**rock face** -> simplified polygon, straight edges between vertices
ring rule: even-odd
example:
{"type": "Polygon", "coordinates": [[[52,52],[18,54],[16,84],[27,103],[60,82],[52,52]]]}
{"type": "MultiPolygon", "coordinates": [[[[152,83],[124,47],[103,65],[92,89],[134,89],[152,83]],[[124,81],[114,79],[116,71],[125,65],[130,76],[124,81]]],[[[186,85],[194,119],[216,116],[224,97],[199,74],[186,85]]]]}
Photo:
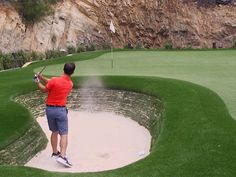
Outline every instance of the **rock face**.
{"type": "Polygon", "coordinates": [[[175,48],[190,47],[198,48],[203,47],[212,48],[213,43],[218,47],[231,47],[236,36],[236,6],[217,6],[213,8],[197,8],[197,3],[190,1],[189,2],[170,0],[163,1],[161,0],[130,0],[65,0],[61,3],[58,3],[54,8],[54,13],[44,18],[41,22],[37,23],[32,26],[26,26],[15,9],[8,4],[0,4],[0,31],[1,35],[0,46],[0,51],[5,52],[10,52],[20,50],[38,51],[42,52],[46,50],[55,49],[65,49],[70,45],[76,46],[81,43],[101,45],[110,43],[112,37],[114,47],[122,47],[129,42],[132,46],[141,45],[147,48],[157,48],[165,46],[166,43],[171,43],[175,48]],[[116,29],[116,34],[111,34],[109,27],[111,19],[116,29]]]}

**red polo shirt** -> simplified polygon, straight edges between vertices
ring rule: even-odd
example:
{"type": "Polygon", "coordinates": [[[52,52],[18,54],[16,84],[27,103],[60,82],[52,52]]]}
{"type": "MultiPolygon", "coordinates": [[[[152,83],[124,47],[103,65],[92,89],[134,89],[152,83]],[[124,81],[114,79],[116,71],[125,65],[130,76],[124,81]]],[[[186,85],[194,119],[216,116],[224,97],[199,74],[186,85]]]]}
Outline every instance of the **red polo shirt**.
{"type": "Polygon", "coordinates": [[[54,77],[48,81],[46,85],[46,89],[48,90],[48,95],[46,103],[47,105],[64,106],[65,106],[67,99],[67,97],[71,90],[73,86],[73,82],[71,81],[70,77],[64,74],[65,75],[63,75],[59,77],[54,77]]]}

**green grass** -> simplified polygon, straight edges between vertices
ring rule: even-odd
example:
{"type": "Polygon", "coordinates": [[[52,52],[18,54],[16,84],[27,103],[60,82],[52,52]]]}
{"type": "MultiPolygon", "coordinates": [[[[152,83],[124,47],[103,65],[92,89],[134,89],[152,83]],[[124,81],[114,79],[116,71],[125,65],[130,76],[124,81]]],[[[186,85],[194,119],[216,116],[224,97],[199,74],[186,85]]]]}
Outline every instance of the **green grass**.
{"type": "MultiPolygon", "coordinates": [[[[198,177],[234,177],[236,174],[236,140],[236,122],[230,115],[222,99],[214,92],[204,87],[183,81],[153,77],[123,76],[103,76],[102,79],[105,86],[110,88],[123,89],[140,92],[156,96],[161,97],[164,102],[165,111],[163,116],[163,120],[161,133],[152,150],[151,154],[145,159],[123,168],[105,172],[75,174],[48,172],[41,170],[26,167],[16,166],[0,166],[0,176],[8,177],[13,176],[48,176],[54,176],[58,177],[69,176],[100,177],[198,177]]],[[[9,101],[12,96],[37,89],[31,82],[32,71],[45,64],[62,63],[69,60],[66,58],[58,60],[50,61],[43,63],[39,63],[23,70],[0,73],[1,91],[0,98],[5,101],[1,105],[1,109],[6,111],[15,110],[18,105],[9,101]]],[[[1,110],[0,115],[1,122],[4,119],[12,119],[12,121],[20,117],[21,121],[26,122],[32,120],[23,114],[21,114],[27,111],[19,107],[18,112],[14,111],[11,116],[3,117],[1,110]]],[[[108,54],[99,59],[78,62],[81,68],[77,71],[81,76],[83,63],[90,62],[89,68],[98,67],[108,54]],[[92,64],[95,60],[98,64],[92,64]]],[[[76,60],[86,59],[103,54],[94,52],[70,58],[76,60]]],[[[81,78],[73,77],[76,86],[80,83],[81,78]]],[[[123,51],[121,55],[128,58],[133,55],[128,51],[126,55],[123,51]]],[[[115,75],[118,69],[118,64],[115,62],[115,69],[110,71],[115,75]]],[[[11,128],[11,135],[9,132],[8,136],[14,135],[16,131],[11,128]]],[[[130,66],[130,70],[134,70],[128,61],[126,67],[130,66]]],[[[50,67],[48,67],[45,73],[50,73],[50,67]]],[[[6,128],[0,124],[1,131],[6,128]]],[[[155,131],[154,127],[150,131],[155,131]]]]}
{"type": "MultiPolygon", "coordinates": [[[[113,70],[111,67],[111,54],[108,53],[92,60],[88,60],[76,63],[78,66],[77,75],[116,75],[149,76],[155,76],[160,77],[173,78],[192,82],[209,88],[217,93],[224,101],[232,116],[236,119],[236,50],[211,50],[209,51],[138,51],[118,52],[114,53],[113,70]]],[[[52,75],[59,74],[61,64],[47,68],[45,73],[52,75]]]]}

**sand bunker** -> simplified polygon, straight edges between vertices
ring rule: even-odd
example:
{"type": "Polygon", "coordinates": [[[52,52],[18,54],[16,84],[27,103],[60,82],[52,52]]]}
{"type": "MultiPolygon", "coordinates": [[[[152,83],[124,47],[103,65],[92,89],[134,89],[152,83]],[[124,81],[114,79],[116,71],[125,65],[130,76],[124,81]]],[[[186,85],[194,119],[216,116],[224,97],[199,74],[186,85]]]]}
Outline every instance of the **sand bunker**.
{"type": "MultiPolygon", "coordinates": [[[[68,172],[90,172],[101,171],[119,168],[127,165],[146,157],[149,153],[151,141],[151,137],[149,131],[131,119],[120,116],[113,113],[107,113],[103,112],[93,113],[73,111],[69,111],[69,140],[67,156],[73,165],[73,168],[65,168],[59,164],[49,156],[52,154],[50,143],[48,143],[47,148],[38,154],[25,165],[28,166],[44,169],[49,171],[68,172]]],[[[47,121],[45,117],[41,117],[37,119],[49,140],[50,132],[48,129],[47,121]]]]}

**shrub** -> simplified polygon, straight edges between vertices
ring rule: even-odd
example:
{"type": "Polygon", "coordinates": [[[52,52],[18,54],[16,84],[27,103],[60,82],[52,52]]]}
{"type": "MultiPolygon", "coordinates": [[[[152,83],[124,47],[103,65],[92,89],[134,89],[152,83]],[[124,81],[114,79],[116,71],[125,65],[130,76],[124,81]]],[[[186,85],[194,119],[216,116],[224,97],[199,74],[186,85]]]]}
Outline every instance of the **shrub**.
{"type": "Polygon", "coordinates": [[[45,53],[45,55],[46,59],[50,59],[55,57],[55,54],[54,50],[47,50],[45,53]]]}
{"type": "Polygon", "coordinates": [[[197,5],[200,7],[206,7],[211,5],[215,5],[216,4],[216,0],[197,0],[197,5]]]}
{"type": "Polygon", "coordinates": [[[15,7],[19,12],[22,16],[26,22],[27,23],[33,23],[39,21],[45,15],[51,12],[52,12],[51,5],[52,4],[54,4],[63,0],[20,0],[16,1],[12,1],[15,7]]]}
{"type": "Polygon", "coordinates": [[[20,11],[24,19],[29,23],[33,23],[38,21],[45,15],[48,10],[49,12],[49,7],[47,3],[43,0],[36,0],[38,1],[32,0],[24,0],[19,2],[21,2],[20,6],[20,11]]]}
{"type": "MultiPolygon", "coordinates": [[[[38,53],[34,51],[30,53],[28,52],[22,51],[24,50],[20,50],[14,53],[2,54],[4,53],[0,52],[0,70],[9,69],[17,67],[19,67],[23,66],[26,62],[39,60],[43,60],[45,57],[46,56],[42,53],[38,53]]],[[[48,51],[48,56],[52,56],[57,57],[62,55],[60,54],[59,56],[59,51],[48,51]]]]}
{"type": "Polygon", "coordinates": [[[192,50],[193,49],[192,44],[188,44],[185,48],[185,49],[190,50],[192,50]]]}
{"type": "Polygon", "coordinates": [[[208,47],[207,43],[204,43],[202,49],[208,49],[208,47]]]}
{"type": "Polygon", "coordinates": [[[171,41],[169,41],[165,43],[164,48],[169,50],[174,48],[173,47],[173,46],[171,41]]]}
{"type": "Polygon", "coordinates": [[[13,58],[22,63],[26,63],[26,62],[30,61],[30,54],[22,50],[20,50],[16,52],[15,55],[16,58],[13,58]]]}
{"type": "Polygon", "coordinates": [[[123,49],[128,49],[128,45],[126,43],[123,47],[123,49]]]}
{"type": "Polygon", "coordinates": [[[67,49],[68,54],[71,54],[76,53],[76,48],[73,46],[68,46],[67,49]]]}
{"type": "Polygon", "coordinates": [[[32,51],[30,55],[31,61],[42,60],[45,58],[44,54],[42,53],[38,53],[34,51],[32,51]]]}
{"type": "Polygon", "coordinates": [[[49,50],[45,51],[45,58],[48,59],[52,58],[53,54],[52,55],[52,50],[49,50]]]}
{"type": "Polygon", "coordinates": [[[58,2],[63,1],[61,0],[49,0],[47,1],[51,4],[56,4],[58,2]]]}
{"type": "Polygon", "coordinates": [[[109,42],[104,42],[101,44],[101,48],[104,50],[108,50],[111,49],[111,45],[113,45],[109,42]]]}
{"type": "Polygon", "coordinates": [[[77,47],[77,53],[84,52],[86,51],[86,49],[84,45],[85,44],[79,44],[77,47]]]}
{"type": "Polygon", "coordinates": [[[233,46],[231,47],[236,48],[236,36],[233,40],[233,46]]]}
{"type": "Polygon", "coordinates": [[[64,53],[58,50],[47,50],[45,53],[46,60],[47,59],[49,59],[63,56],[66,55],[64,53]]]}
{"type": "Polygon", "coordinates": [[[135,49],[142,49],[143,47],[142,43],[139,41],[136,43],[135,49]]]}
{"type": "Polygon", "coordinates": [[[96,48],[95,44],[92,43],[87,46],[86,47],[86,51],[95,51],[96,49],[96,48]]]}
{"type": "Polygon", "coordinates": [[[128,44],[125,44],[123,48],[126,49],[133,49],[133,47],[131,43],[126,43],[128,44]]]}
{"type": "Polygon", "coordinates": [[[3,54],[2,57],[2,62],[4,70],[7,69],[9,69],[14,67],[14,62],[13,64],[14,61],[11,54],[3,54]]]}
{"type": "Polygon", "coordinates": [[[0,70],[4,70],[3,63],[3,55],[1,51],[0,53],[0,70]]]}

